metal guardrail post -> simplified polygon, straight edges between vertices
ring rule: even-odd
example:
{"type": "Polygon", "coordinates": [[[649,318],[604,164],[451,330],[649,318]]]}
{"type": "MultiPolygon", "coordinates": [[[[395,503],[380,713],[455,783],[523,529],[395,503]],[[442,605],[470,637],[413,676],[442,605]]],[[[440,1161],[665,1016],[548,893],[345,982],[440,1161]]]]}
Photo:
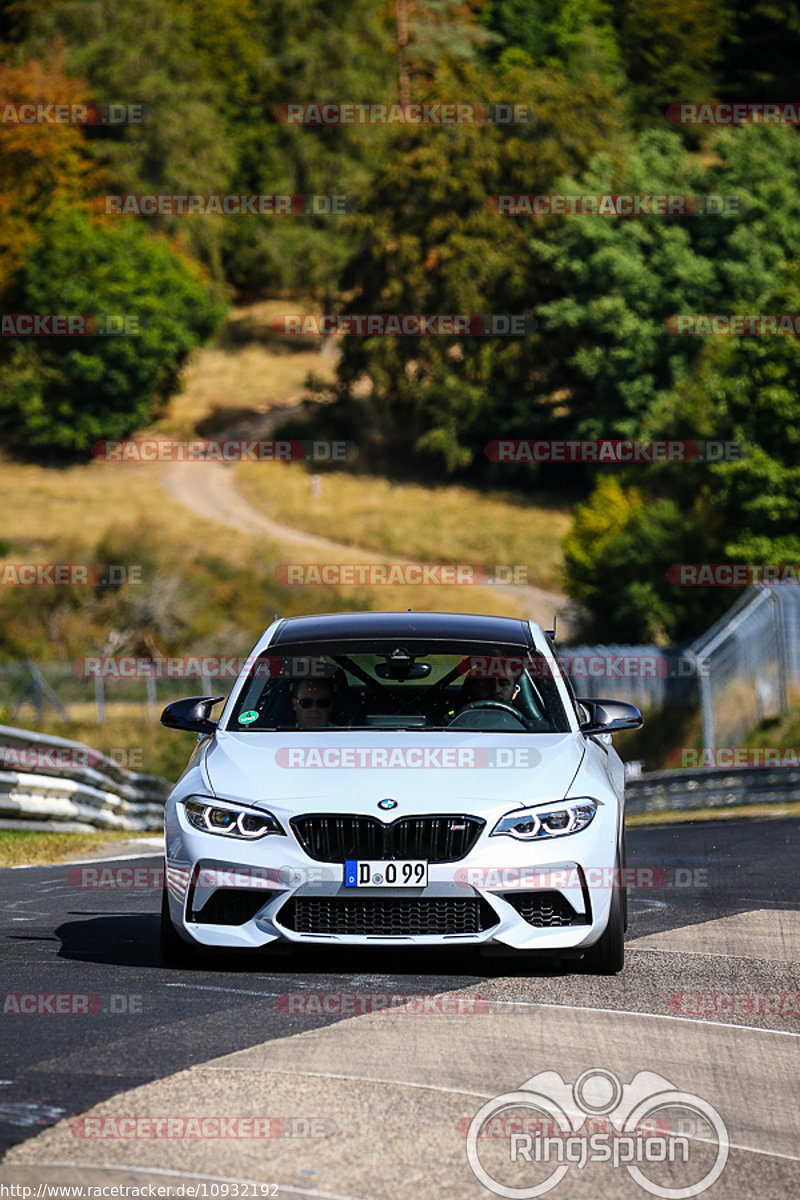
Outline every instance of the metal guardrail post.
{"type": "Polygon", "coordinates": [[[784,712],[789,708],[788,691],[788,673],[787,650],[785,632],[784,611],[775,589],[770,589],[770,597],[773,619],[775,623],[775,638],[777,654],[780,711],[784,712]]]}
{"type": "Polygon", "coordinates": [[[711,749],[715,745],[714,714],[711,692],[711,681],[709,673],[705,668],[705,659],[694,655],[697,667],[703,732],[703,749],[711,749]]]}

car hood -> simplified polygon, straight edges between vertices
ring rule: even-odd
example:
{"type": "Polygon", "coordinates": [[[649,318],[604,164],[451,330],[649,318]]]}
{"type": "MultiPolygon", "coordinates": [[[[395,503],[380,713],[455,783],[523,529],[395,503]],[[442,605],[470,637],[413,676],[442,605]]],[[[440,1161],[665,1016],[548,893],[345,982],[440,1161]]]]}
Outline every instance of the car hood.
{"type": "Polygon", "coordinates": [[[324,810],[342,812],[375,811],[379,799],[394,798],[400,811],[385,811],[387,821],[410,812],[449,812],[455,805],[533,804],[565,797],[585,755],[585,741],[580,733],[523,735],[475,733],[399,734],[395,732],[363,731],[299,734],[219,732],[209,743],[204,769],[212,790],[218,797],[244,801],[255,806],[296,811],[324,810]]]}

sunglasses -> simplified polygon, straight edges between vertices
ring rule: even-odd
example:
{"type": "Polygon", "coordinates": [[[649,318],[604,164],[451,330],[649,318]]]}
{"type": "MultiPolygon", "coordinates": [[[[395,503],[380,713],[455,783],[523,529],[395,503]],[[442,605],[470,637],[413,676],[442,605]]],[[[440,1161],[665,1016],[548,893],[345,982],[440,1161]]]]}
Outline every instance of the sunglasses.
{"type": "Polygon", "coordinates": [[[306,698],[297,698],[297,703],[304,709],[315,707],[324,709],[330,707],[332,703],[332,699],[316,698],[318,699],[306,698]]]}

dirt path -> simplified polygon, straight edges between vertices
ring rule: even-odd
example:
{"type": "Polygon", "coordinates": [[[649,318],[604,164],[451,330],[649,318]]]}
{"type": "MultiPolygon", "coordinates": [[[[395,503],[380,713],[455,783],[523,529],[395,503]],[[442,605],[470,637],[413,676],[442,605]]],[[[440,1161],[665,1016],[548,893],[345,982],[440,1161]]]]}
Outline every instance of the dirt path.
{"type": "MultiPolygon", "coordinates": [[[[253,507],[236,489],[231,466],[216,462],[169,464],[163,475],[163,485],[173,498],[197,515],[241,532],[264,536],[274,541],[311,550],[328,557],[326,561],[352,560],[358,562],[385,562],[386,558],[373,551],[304,532],[272,520],[253,507]]],[[[551,627],[553,616],[557,613],[560,638],[566,639],[576,623],[577,614],[571,602],[562,594],[524,584],[498,584],[497,590],[512,599],[519,609],[521,615],[551,627]]]]}

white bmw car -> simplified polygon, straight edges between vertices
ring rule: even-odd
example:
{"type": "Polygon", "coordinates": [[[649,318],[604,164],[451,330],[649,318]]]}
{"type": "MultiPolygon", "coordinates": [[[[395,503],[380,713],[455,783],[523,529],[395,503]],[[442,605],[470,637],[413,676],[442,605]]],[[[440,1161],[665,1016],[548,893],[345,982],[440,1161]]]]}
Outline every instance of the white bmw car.
{"type": "Polygon", "coordinates": [[[185,964],[201,946],[257,951],[274,943],[414,947],[476,947],[487,951],[581,958],[584,970],[613,974],[623,966],[626,917],[623,766],[608,735],[642,724],[637,708],[617,701],[577,700],[558,663],[552,639],[533,621],[467,614],[367,612],[277,619],[258,641],[215,722],[210,714],[222,696],[174,701],[162,713],[163,724],[203,735],[165,806],[166,866],[162,914],[162,954],[167,963],[185,964]]]}

